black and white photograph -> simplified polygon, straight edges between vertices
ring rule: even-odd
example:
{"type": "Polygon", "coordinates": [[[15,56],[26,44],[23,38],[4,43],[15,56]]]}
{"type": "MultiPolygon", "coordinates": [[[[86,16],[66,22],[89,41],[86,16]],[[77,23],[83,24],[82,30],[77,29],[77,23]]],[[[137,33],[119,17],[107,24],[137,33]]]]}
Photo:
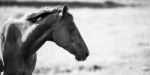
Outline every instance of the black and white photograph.
{"type": "Polygon", "coordinates": [[[0,75],[150,75],[150,0],[0,0],[0,75]]]}

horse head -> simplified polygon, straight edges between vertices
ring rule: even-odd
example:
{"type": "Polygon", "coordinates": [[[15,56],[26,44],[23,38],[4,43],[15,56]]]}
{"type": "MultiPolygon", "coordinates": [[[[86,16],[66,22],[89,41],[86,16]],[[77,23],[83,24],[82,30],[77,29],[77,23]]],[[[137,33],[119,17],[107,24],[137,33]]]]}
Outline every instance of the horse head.
{"type": "MultiPolygon", "coordinates": [[[[62,12],[57,13],[59,14],[58,18],[59,17],[57,21],[53,26],[52,35],[52,39],[50,39],[58,45],[58,46],[62,47],[69,52],[74,55],[75,55],[76,60],[81,61],[86,59],[89,54],[88,48],[87,47],[82,37],[73,20],[73,16],[68,12],[68,7],[65,5],[61,11],[62,12]]],[[[58,10],[60,11],[59,8],[58,10]]]]}

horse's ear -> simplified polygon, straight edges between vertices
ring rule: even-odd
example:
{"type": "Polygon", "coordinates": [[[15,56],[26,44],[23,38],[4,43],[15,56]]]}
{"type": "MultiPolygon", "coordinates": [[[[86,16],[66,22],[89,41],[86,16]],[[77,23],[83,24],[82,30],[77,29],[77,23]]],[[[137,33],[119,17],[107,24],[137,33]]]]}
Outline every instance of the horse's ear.
{"type": "Polygon", "coordinates": [[[66,3],[63,8],[62,13],[63,17],[64,17],[66,12],[68,11],[68,7],[66,3]]]}

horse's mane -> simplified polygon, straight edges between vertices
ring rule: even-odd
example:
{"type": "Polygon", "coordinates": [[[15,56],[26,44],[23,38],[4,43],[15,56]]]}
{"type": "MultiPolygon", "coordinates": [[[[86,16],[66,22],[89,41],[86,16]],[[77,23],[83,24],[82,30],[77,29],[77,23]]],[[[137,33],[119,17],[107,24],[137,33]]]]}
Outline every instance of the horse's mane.
{"type": "Polygon", "coordinates": [[[42,11],[35,13],[33,13],[27,16],[26,19],[27,20],[34,23],[37,22],[38,19],[43,18],[51,13],[50,11],[42,10],[42,11]]]}
{"type": "Polygon", "coordinates": [[[58,8],[55,9],[51,11],[52,10],[46,10],[48,9],[41,10],[38,12],[29,14],[28,16],[27,14],[26,20],[30,21],[30,22],[34,23],[42,19],[48,15],[51,14],[60,12],[63,11],[58,8]]]}

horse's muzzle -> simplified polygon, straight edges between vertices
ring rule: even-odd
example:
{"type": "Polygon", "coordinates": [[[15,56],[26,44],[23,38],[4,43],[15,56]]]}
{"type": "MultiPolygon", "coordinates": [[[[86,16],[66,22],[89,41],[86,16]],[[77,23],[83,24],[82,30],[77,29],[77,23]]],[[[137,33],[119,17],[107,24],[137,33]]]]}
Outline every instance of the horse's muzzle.
{"type": "Polygon", "coordinates": [[[87,60],[85,59],[89,56],[89,52],[85,52],[87,53],[80,55],[76,55],[75,58],[77,61],[82,61],[87,60]]]}

